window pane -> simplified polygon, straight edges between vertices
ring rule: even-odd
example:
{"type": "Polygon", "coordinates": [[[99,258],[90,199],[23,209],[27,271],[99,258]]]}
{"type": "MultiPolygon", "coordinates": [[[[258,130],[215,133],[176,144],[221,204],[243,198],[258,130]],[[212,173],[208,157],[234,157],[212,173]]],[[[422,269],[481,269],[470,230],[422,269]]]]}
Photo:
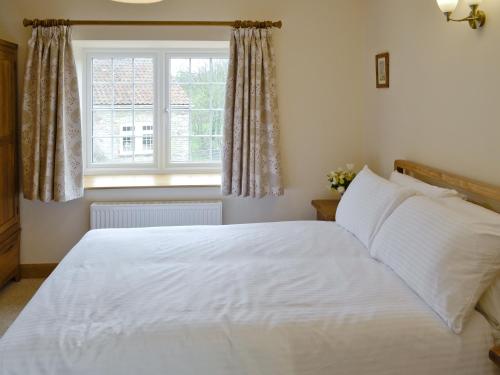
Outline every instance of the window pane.
{"type": "Polygon", "coordinates": [[[190,85],[189,97],[191,108],[196,109],[210,109],[210,85],[204,84],[200,84],[196,85],[190,85]]]}
{"type": "Polygon", "coordinates": [[[217,109],[224,109],[225,101],[225,85],[219,84],[217,85],[213,85],[211,95],[212,93],[212,108],[217,109]]]}
{"type": "Polygon", "coordinates": [[[114,89],[114,104],[118,106],[131,106],[133,103],[133,83],[114,83],[113,87],[114,89]]]}
{"type": "Polygon", "coordinates": [[[171,136],[189,136],[189,111],[180,111],[176,110],[171,112],[171,121],[170,125],[171,129],[171,136]]]}
{"type": "Polygon", "coordinates": [[[108,163],[112,158],[112,138],[93,138],[92,146],[92,159],[93,163],[108,163]]]}
{"type": "Polygon", "coordinates": [[[190,68],[190,59],[180,59],[176,58],[170,60],[170,73],[171,81],[176,82],[182,83],[186,83],[191,81],[190,68]]]}
{"type": "Polygon", "coordinates": [[[137,163],[152,163],[154,158],[154,139],[153,134],[148,134],[141,137],[134,137],[134,161],[137,163]]]}
{"type": "Polygon", "coordinates": [[[153,150],[153,136],[149,134],[145,134],[142,138],[143,147],[143,151],[149,151],[153,150]]]}
{"type": "Polygon", "coordinates": [[[142,163],[151,163],[154,159],[154,104],[155,100],[154,79],[154,62],[152,58],[116,57],[104,59],[93,58],[92,63],[93,78],[92,125],[92,162],[101,164],[142,163]]]}
{"type": "Polygon", "coordinates": [[[220,135],[220,137],[223,133],[223,129],[224,117],[223,111],[213,111],[212,118],[212,135],[220,135]]]}
{"type": "Polygon", "coordinates": [[[134,150],[133,137],[129,136],[128,137],[124,137],[122,138],[121,147],[121,154],[123,155],[131,153],[134,150]]]}
{"type": "Polygon", "coordinates": [[[112,110],[94,110],[92,118],[93,122],[92,136],[97,137],[107,137],[112,136],[112,110]]]}
{"type": "Polygon", "coordinates": [[[138,135],[142,128],[142,132],[147,131],[151,133],[153,132],[154,124],[154,114],[152,110],[140,110],[136,109],[135,112],[135,128],[138,135]]]}
{"type": "Polygon", "coordinates": [[[149,84],[139,83],[135,85],[135,105],[148,106],[152,106],[154,103],[154,89],[152,84],[151,83],[149,84]]]}
{"type": "Polygon", "coordinates": [[[221,159],[222,141],[222,137],[212,137],[212,161],[220,161],[221,159]]]}
{"type": "Polygon", "coordinates": [[[140,137],[136,137],[135,154],[135,161],[143,163],[146,162],[153,162],[154,146],[154,139],[153,134],[144,134],[140,137]]]}
{"type": "Polygon", "coordinates": [[[114,59],[113,74],[114,72],[114,82],[132,82],[134,73],[133,68],[133,58],[120,58],[118,59],[114,59]]]}
{"type": "Polygon", "coordinates": [[[170,87],[169,97],[171,109],[186,109],[190,107],[189,85],[181,84],[172,84],[170,87]]]}
{"type": "Polygon", "coordinates": [[[113,136],[132,136],[134,131],[133,112],[132,110],[114,110],[114,125],[113,136]]]}
{"type": "Polygon", "coordinates": [[[171,136],[171,160],[174,162],[182,162],[189,161],[189,137],[177,137],[171,136]]]}
{"type": "Polygon", "coordinates": [[[211,160],[211,153],[210,155],[211,147],[211,137],[191,137],[190,142],[190,151],[191,161],[196,162],[205,162],[211,160]]]}
{"type": "Polygon", "coordinates": [[[113,138],[110,137],[106,138],[93,138],[93,163],[100,164],[110,164],[131,163],[133,160],[133,154],[134,146],[133,137],[117,137],[113,138]]]}
{"type": "Polygon", "coordinates": [[[191,59],[191,66],[192,82],[211,82],[210,59],[191,59]]]}
{"type": "Polygon", "coordinates": [[[131,136],[123,137],[113,138],[113,149],[112,158],[109,163],[119,164],[122,163],[132,163],[133,161],[134,148],[135,148],[134,138],[131,136]]]}
{"type": "Polygon", "coordinates": [[[214,82],[218,82],[225,83],[227,79],[228,67],[228,59],[213,59],[212,62],[212,81],[214,82]]]}
{"type": "Polygon", "coordinates": [[[176,58],[170,60],[170,74],[171,80],[169,90],[170,126],[170,162],[199,163],[220,162],[221,154],[223,119],[223,112],[225,100],[225,84],[228,66],[228,59],[222,58],[189,58],[180,59],[176,58]]]}
{"type": "Polygon", "coordinates": [[[93,83],[103,82],[112,82],[112,71],[113,73],[112,59],[100,59],[94,58],[92,61],[93,66],[92,69],[93,83]]]}
{"type": "Polygon", "coordinates": [[[211,115],[210,111],[191,111],[191,135],[211,135],[211,129],[212,125],[211,120],[211,115]]]}
{"type": "Polygon", "coordinates": [[[151,58],[134,58],[135,78],[135,82],[150,83],[154,82],[154,77],[153,62],[151,58]]]}
{"type": "Polygon", "coordinates": [[[94,83],[92,91],[93,95],[92,101],[94,106],[108,106],[112,105],[113,97],[113,87],[111,83],[94,83]]]}

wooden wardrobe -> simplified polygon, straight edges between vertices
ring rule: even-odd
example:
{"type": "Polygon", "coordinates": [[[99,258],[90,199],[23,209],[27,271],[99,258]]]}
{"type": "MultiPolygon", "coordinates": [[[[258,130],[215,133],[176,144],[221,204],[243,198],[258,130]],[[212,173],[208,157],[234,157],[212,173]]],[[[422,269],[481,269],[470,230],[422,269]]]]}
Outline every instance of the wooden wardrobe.
{"type": "Polygon", "coordinates": [[[20,280],[20,235],[19,202],[18,158],[17,145],[17,45],[0,39],[0,288],[12,279],[20,280]]]}

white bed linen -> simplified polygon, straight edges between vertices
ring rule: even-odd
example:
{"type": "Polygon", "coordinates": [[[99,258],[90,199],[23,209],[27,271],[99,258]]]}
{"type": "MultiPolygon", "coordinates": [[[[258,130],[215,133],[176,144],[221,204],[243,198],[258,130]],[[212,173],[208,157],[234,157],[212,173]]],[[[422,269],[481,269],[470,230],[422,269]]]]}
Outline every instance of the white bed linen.
{"type": "Polygon", "coordinates": [[[43,285],[0,341],[0,374],[40,374],[141,374],[268,375],[397,374],[494,374],[498,372],[487,357],[492,341],[490,325],[476,312],[461,335],[456,335],[388,268],[372,259],[359,241],[335,223],[319,222],[291,222],[229,226],[127,229],[108,229],[89,232],[73,249],[43,285]]]}
{"type": "Polygon", "coordinates": [[[481,296],[492,283],[500,269],[500,225],[492,225],[482,224],[469,215],[449,208],[434,199],[423,196],[416,196],[408,199],[400,205],[384,223],[377,235],[370,250],[371,255],[388,266],[406,282],[447,324],[456,333],[460,333],[481,296]]]}

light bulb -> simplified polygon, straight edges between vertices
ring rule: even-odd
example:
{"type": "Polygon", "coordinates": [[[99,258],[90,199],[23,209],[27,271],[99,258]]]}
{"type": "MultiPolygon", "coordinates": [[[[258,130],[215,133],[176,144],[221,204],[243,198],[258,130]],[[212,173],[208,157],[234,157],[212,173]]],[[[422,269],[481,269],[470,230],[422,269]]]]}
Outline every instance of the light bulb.
{"type": "MultiPolygon", "coordinates": [[[[438,5],[443,13],[451,13],[456,9],[459,0],[436,0],[438,5]]],[[[469,1],[473,2],[475,1],[477,2],[479,0],[466,0],[469,1]]]]}

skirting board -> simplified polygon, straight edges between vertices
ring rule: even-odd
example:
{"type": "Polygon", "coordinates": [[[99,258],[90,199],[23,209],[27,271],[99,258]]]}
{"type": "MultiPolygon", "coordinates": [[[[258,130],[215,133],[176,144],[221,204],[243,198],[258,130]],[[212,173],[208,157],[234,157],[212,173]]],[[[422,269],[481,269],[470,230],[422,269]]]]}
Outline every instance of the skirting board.
{"type": "Polygon", "coordinates": [[[59,264],[55,263],[48,263],[46,264],[21,264],[20,266],[21,274],[21,278],[47,278],[56,267],[59,264]]]}

